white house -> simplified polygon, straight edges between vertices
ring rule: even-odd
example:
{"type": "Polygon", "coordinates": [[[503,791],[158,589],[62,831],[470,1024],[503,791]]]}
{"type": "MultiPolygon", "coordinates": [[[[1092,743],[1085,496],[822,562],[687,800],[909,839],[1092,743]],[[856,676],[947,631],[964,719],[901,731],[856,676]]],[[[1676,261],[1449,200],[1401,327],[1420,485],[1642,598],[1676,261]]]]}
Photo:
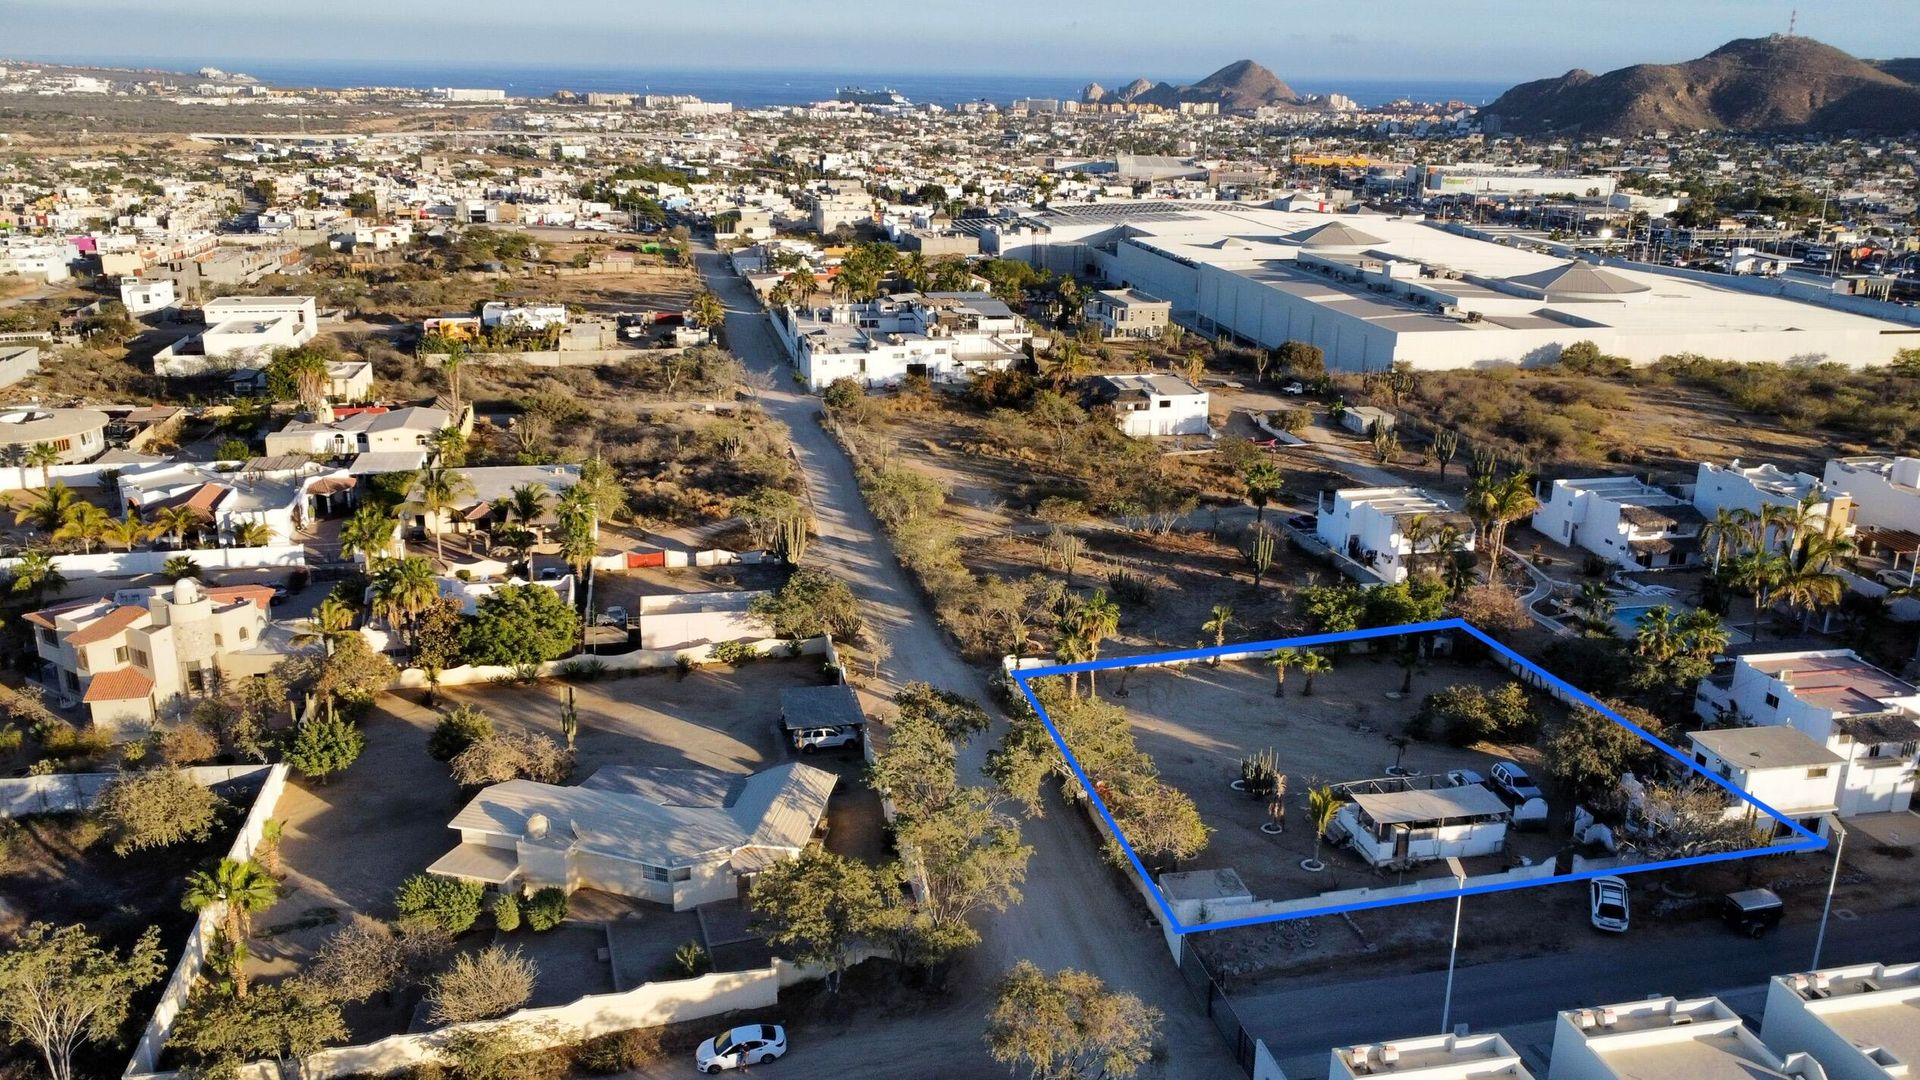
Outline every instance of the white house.
{"type": "MultiPolygon", "coordinates": [[[[1794,727],[1783,725],[1719,728],[1687,733],[1695,763],[1817,834],[1826,828],[1826,816],[1838,812],[1839,792],[1847,767],[1846,760],[1794,727]]],[[[1731,800],[1726,814],[1758,826],[1768,820],[1758,808],[1742,800],[1731,800]]],[[[1791,831],[1777,822],[1770,831],[1775,837],[1791,831]]]]}
{"type": "Polygon", "coordinates": [[[1733,717],[1756,725],[1789,725],[1846,761],[1837,801],[1840,816],[1908,810],[1914,792],[1916,756],[1920,744],[1920,688],[1869,663],[1849,649],[1745,655],[1738,658],[1730,671],[1702,680],[1696,696],[1696,712],[1713,722],[1733,717]]]}
{"type": "Polygon", "coordinates": [[[1829,1080],[1901,1080],[1912,1077],[1920,1059],[1920,964],[1866,964],[1770,978],[1761,1030],[1764,1041],[1778,1053],[1808,1053],[1823,1066],[1829,1080]]]}
{"type": "Polygon", "coordinates": [[[1347,791],[1350,802],[1341,808],[1329,835],[1344,836],[1352,849],[1374,867],[1393,867],[1453,857],[1469,857],[1494,854],[1503,848],[1513,811],[1499,796],[1481,783],[1442,788],[1378,792],[1347,791]]]}
{"type": "Polygon", "coordinates": [[[1327,1072],[1328,1080],[1348,1080],[1385,1075],[1406,1080],[1534,1080],[1517,1050],[1499,1034],[1448,1034],[1411,1037],[1378,1044],[1360,1044],[1332,1050],[1327,1072]]]}
{"type": "MultiPolygon", "coordinates": [[[[1756,466],[1743,466],[1737,459],[1724,467],[1705,462],[1699,465],[1693,497],[1694,506],[1707,519],[1713,518],[1719,510],[1760,512],[1764,505],[1790,509],[1809,499],[1813,500],[1811,528],[1823,532],[1832,521],[1840,534],[1851,535],[1854,530],[1854,504],[1850,497],[1828,491],[1819,479],[1804,473],[1788,473],[1769,463],[1756,466]]],[[[1772,542],[1783,543],[1785,538],[1774,536],[1772,542]]]]}
{"type": "Polygon", "coordinates": [[[1621,567],[1636,569],[1678,566],[1695,561],[1703,517],[1688,501],[1629,476],[1556,480],[1540,498],[1541,507],[1531,519],[1531,528],[1564,545],[1580,547],[1621,567]]]}
{"type": "Polygon", "coordinates": [[[426,538],[438,533],[466,533],[502,515],[502,508],[515,488],[530,484],[545,490],[547,494],[547,517],[551,516],[554,500],[579,480],[580,467],[576,465],[543,465],[539,466],[503,466],[464,468],[456,471],[467,482],[468,490],[461,495],[459,505],[432,514],[419,502],[417,485],[401,508],[408,530],[426,538]]]}
{"type": "Polygon", "coordinates": [[[1557,1016],[1547,1080],[1646,1080],[1665,1077],[1674,1080],[1826,1080],[1824,1073],[1812,1058],[1800,1052],[1780,1056],[1743,1024],[1737,1013],[1717,998],[1681,1000],[1670,997],[1651,997],[1615,1005],[1562,1011],[1557,1016]]]}
{"type": "Polygon", "coordinates": [[[226,371],[261,367],[269,351],[298,347],[312,340],[318,333],[316,303],[312,296],[276,297],[236,296],[211,299],[202,306],[206,321],[206,330],[162,348],[154,357],[155,373],[166,377],[192,376],[210,371],[226,371]]]}
{"type": "Polygon", "coordinates": [[[1126,435],[1137,438],[1179,435],[1205,435],[1209,433],[1209,394],[1184,378],[1172,375],[1125,374],[1100,376],[1091,380],[1091,398],[1114,409],[1116,422],[1126,435]]]}
{"type": "Polygon", "coordinates": [[[452,419],[445,410],[428,407],[407,407],[393,410],[377,409],[358,410],[333,420],[291,421],[281,431],[268,434],[264,446],[269,455],[304,453],[344,456],[373,452],[413,451],[425,448],[435,433],[451,425],[452,419]]]}
{"type": "Polygon", "coordinates": [[[1342,427],[1355,434],[1371,436],[1375,430],[1389,431],[1394,428],[1396,421],[1393,413],[1372,406],[1362,405],[1354,405],[1344,407],[1339,418],[1342,427]]]}
{"type": "Polygon", "coordinates": [[[676,911],[742,895],[758,870],[798,856],[815,835],[837,778],[830,772],[791,762],[745,777],[692,769],[605,767],[575,787],[516,780],[490,786],[474,798],[450,823],[462,842],[427,869],[429,873],[524,891],[553,887],[569,891],[586,888],[668,904],[676,911]]]}
{"type": "Polygon", "coordinates": [[[119,284],[121,302],[129,313],[136,316],[166,311],[177,307],[178,300],[175,282],[169,278],[147,279],[135,277],[123,277],[119,284]]]}
{"type": "Polygon", "coordinates": [[[540,330],[551,326],[564,325],[569,317],[564,304],[516,305],[501,301],[483,303],[480,319],[483,326],[493,327],[502,325],[529,330],[540,330]]]}
{"type": "Polygon", "coordinates": [[[1405,580],[1422,559],[1440,553],[1436,537],[1422,534],[1449,526],[1459,531],[1459,550],[1472,551],[1475,543],[1472,524],[1468,518],[1414,487],[1344,489],[1333,492],[1331,502],[1322,496],[1316,518],[1316,536],[1332,550],[1363,566],[1388,584],[1405,580]]]}
{"type": "MultiPolygon", "coordinates": [[[[202,463],[135,464],[124,467],[118,479],[121,502],[128,512],[149,521],[164,507],[183,506],[194,509],[219,544],[232,544],[243,527],[257,522],[270,529],[273,545],[295,544],[306,525],[317,517],[339,512],[353,503],[356,481],[343,470],[331,468],[300,457],[255,458],[227,471],[202,463]]],[[[193,546],[194,537],[188,536],[186,546],[193,546]]]]}
{"type": "Polygon", "coordinates": [[[965,382],[980,370],[998,370],[1018,360],[1034,337],[1023,318],[987,293],[926,293],[884,297],[858,304],[844,303],[774,310],[772,323],[809,389],[818,390],[840,378],[851,378],[867,387],[896,385],[909,376],[920,375],[938,381],[965,382]]]}

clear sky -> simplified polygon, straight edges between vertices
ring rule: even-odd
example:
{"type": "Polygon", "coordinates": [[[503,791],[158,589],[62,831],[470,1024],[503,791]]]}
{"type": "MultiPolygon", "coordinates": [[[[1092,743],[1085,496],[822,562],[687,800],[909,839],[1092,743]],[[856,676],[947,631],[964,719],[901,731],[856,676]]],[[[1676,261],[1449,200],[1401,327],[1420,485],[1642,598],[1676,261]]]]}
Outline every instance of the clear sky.
{"type": "Polygon", "coordinates": [[[1691,59],[1730,39],[1786,30],[1790,11],[1799,10],[1798,32],[1868,58],[1920,55],[1920,0],[1372,0],[1346,4],[1315,0],[971,0],[958,3],[857,0],[561,0],[0,0],[0,55],[57,59],[147,58],[190,66],[242,59],[477,62],[559,65],[890,72],[1045,73],[1119,80],[1136,76],[1189,80],[1237,58],[1255,59],[1293,82],[1324,77],[1519,80],[1556,75],[1576,66],[1601,71],[1634,62],[1691,59]]]}

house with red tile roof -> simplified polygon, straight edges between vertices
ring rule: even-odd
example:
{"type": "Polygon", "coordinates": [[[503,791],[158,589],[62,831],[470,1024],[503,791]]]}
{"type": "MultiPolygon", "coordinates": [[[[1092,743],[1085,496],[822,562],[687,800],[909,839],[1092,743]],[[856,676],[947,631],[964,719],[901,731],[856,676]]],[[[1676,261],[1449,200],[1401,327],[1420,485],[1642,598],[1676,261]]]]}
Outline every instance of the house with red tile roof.
{"type": "Polygon", "coordinates": [[[209,692],[237,654],[257,649],[267,626],[271,586],[249,584],[207,588],[188,578],[168,587],[151,589],[145,603],[131,602],[129,594],[69,601],[27,614],[42,667],[38,677],[56,706],[83,709],[88,721],[119,739],[141,738],[166,706],[177,698],[209,692]]]}

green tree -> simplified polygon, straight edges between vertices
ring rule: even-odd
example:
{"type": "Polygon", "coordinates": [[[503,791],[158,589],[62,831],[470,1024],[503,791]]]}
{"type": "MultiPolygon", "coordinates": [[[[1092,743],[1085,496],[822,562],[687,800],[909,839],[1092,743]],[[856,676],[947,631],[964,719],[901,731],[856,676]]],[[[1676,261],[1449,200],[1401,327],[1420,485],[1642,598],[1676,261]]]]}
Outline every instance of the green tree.
{"type": "Polygon", "coordinates": [[[440,599],[439,583],[431,565],[423,556],[408,556],[385,561],[372,576],[370,607],[395,631],[395,636],[411,645],[414,641],[415,624],[420,614],[440,599]]]}
{"type": "Polygon", "coordinates": [[[1136,1075],[1151,1060],[1163,1017],[1160,1011],[1131,994],[1107,990],[1101,978],[1069,968],[1048,976],[1029,960],[1020,960],[1001,982],[984,1038],[994,1060],[1041,1080],[1125,1080],[1136,1075]]]}
{"type": "Polygon", "coordinates": [[[858,640],[864,626],[858,603],[846,583],[819,570],[802,568],[795,571],[777,592],[757,598],[751,605],[750,613],[765,623],[774,637],[795,640],[830,634],[839,641],[858,640]]]}
{"type": "Polygon", "coordinates": [[[345,558],[359,557],[368,564],[369,572],[376,571],[380,561],[390,557],[398,523],[388,511],[371,502],[364,504],[341,525],[339,535],[341,555],[345,558]]]}
{"type": "Polygon", "coordinates": [[[761,871],[754,879],[751,895],[755,929],[774,947],[800,963],[827,968],[830,988],[837,991],[840,976],[851,959],[854,944],[878,932],[893,905],[898,880],[856,859],[810,847],[794,859],[779,862],[761,871]]]}
{"type": "Polygon", "coordinates": [[[566,655],[578,640],[580,623],[577,613],[554,590],[531,584],[503,587],[483,597],[462,631],[462,651],[468,662],[485,665],[514,666],[554,660],[566,655]]]}
{"type": "Polygon", "coordinates": [[[93,814],[106,828],[116,855],[171,845],[183,842],[204,840],[211,834],[221,802],[218,796],[175,769],[160,768],[137,772],[121,772],[105,785],[93,807],[93,814]]]}
{"type": "Polygon", "coordinates": [[[1499,585],[1500,560],[1507,528],[1514,522],[1535,512],[1540,505],[1524,473],[1516,473],[1500,481],[1489,475],[1479,478],[1467,494],[1467,511],[1483,528],[1482,536],[1489,559],[1488,580],[1491,585],[1499,585]]]}
{"type": "MultiPolygon", "coordinates": [[[[1631,771],[1637,776],[1650,776],[1649,769],[1664,757],[1645,738],[1600,712],[1586,706],[1575,706],[1563,721],[1551,728],[1542,747],[1549,775],[1567,789],[1577,801],[1590,805],[1614,792],[1622,775],[1631,771]]],[[[1666,725],[1649,711],[1615,700],[1603,700],[1603,704],[1656,739],[1666,739],[1666,725]]]]}
{"type": "Polygon", "coordinates": [[[12,1042],[32,1046],[39,1054],[51,1080],[74,1080],[73,1054],[86,1043],[117,1041],[135,995],[164,975],[166,953],[160,944],[158,928],[148,926],[125,953],[106,947],[82,924],[59,927],[36,921],[18,933],[0,955],[0,1021],[12,1042]]]}
{"type": "Polygon", "coordinates": [[[476,706],[462,703],[442,715],[428,739],[427,748],[429,755],[438,761],[449,761],[481,739],[494,735],[495,726],[491,718],[476,706]]]}
{"type": "Polygon", "coordinates": [[[54,563],[50,554],[40,549],[30,549],[21,555],[10,570],[10,587],[13,592],[26,594],[35,608],[42,604],[47,594],[60,592],[67,586],[67,579],[54,563]]]}
{"type": "Polygon", "coordinates": [[[395,905],[402,924],[427,924],[456,935],[466,932],[477,921],[482,909],[484,887],[478,882],[447,878],[421,873],[408,877],[396,892],[395,905]]]}
{"type": "Polygon", "coordinates": [[[197,987],[183,1010],[167,1043],[190,1064],[189,1075],[204,1077],[232,1076],[244,1063],[267,1058],[281,1065],[280,1075],[302,1076],[305,1060],[328,1045],[344,1042],[350,1035],[337,1003],[327,1000],[309,981],[296,977],[277,984],[264,985],[244,998],[228,995],[208,983],[197,987]]]}
{"type": "Polygon", "coordinates": [[[328,777],[351,766],[365,747],[365,737],[356,724],[328,709],[302,723],[284,754],[287,764],[309,778],[323,781],[328,777]]]}
{"type": "Polygon", "coordinates": [[[1129,774],[1113,787],[1108,800],[1117,823],[1143,861],[1150,865],[1170,860],[1175,866],[1181,860],[1193,858],[1205,849],[1211,830],[1203,821],[1191,797],[1158,779],[1142,774],[1129,774]]]}

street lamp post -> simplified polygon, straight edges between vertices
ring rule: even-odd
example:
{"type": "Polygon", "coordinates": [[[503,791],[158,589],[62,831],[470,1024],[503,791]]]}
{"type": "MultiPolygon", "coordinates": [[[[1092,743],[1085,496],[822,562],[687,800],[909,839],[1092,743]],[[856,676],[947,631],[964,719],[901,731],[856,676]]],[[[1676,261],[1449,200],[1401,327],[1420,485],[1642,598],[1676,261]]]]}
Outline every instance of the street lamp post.
{"type": "Polygon", "coordinates": [[[1835,851],[1819,929],[1814,946],[1810,971],[1819,971],[1827,927],[1846,839],[1846,831],[1841,825],[1837,816],[1829,816],[1829,824],[1836,837],[1835,851]]]}
{"type": "MultiPolygon", "coordinates": [[[[1462,892],[1456,895],[1456,909],[1454,918],[1443,1007],[1441,1034],[1446,1034],[1451,1031],[1451,1006],[1464,896],[1462,892]]],[[[1464,889],[1466,875],[1463,867],[1457,857],[1448,857],[1447,864],[1456,881],[1457,888],[1464,889]]]]}

